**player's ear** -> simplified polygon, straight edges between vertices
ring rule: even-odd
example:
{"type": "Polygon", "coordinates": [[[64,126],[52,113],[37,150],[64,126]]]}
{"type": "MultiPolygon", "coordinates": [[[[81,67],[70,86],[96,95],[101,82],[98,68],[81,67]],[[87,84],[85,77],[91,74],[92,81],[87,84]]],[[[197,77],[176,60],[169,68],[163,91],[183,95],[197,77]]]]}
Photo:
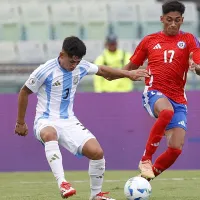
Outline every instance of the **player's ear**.
{"type": "Polygon", "coordinates": [[[64,52],[62,50],[59,54],[59,57],[63,57],[64,56],[64,52]]]}
{"type": "Polygon", "coordinates": [[[160,20],[162,24],[163,22],[163,16],[160,16],[160,20]]]}

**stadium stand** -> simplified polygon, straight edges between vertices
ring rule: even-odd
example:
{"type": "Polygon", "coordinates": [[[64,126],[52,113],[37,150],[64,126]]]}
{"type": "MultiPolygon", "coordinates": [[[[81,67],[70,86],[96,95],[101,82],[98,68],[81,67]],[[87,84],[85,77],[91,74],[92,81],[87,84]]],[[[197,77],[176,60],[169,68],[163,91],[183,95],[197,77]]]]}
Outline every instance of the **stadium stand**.
{"type": "MultiPolygon", "coordinates": [[[[104,46],[104,40],[107,34],[114,33],[118,35],[119,41],[119,47],[132,53],[142,37],[150,33],[158,31],[162,29],[162,25],[159,20],[161,13],[161,3],[154,0],[125,0],[126,4],[120,0],[101,0],[101,3],[97,0],[37,0],[0,0],[0,65],[0,72],[7,73],[7,81],[13,74],[18,75],[19,71],[23,76],[27,77],[33,69],[46,60],[57,56],[61,48],[62,40],[68,36],[75,35],[83,39],[87,47],[86,59],[92,62],[101,52],[104,46]],[[98,7],[96,5],[98,1],[98,7]]],[[[200,24],[198,19],[199,13],[197,9],[197,5],[193,2],[184,2],[186,6],[185,21],[183,27],[183,31],[190,31],[195,35],[200,36],[199,28],[200,24]]],[[[197,78],[193,74],[189,74],[187,89],[195,89],[200,86],[195,84],[197,78]]],[[[91,80],[82,81],[83,86],[80,90],[88,91],[92,91],[92,87],[87,86],[91,85],[92,77],[91,80]]],[[[13,87],[19,88],[22,81],[13,81],[13,87]]],[[[140,90],[143,86],[137,82],[135,88],[140,90]]],[[[0,74],[3,77],[0,82],[3,84],[4,78],[2,73],[0,74]]]]}

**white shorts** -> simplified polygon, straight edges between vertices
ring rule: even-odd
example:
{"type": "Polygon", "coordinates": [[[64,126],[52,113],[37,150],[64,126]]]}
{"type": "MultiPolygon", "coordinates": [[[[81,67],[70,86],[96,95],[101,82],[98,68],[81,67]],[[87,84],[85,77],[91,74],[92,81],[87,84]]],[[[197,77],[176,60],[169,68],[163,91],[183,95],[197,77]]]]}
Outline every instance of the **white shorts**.
{"type": "Polygon", "coordinates": [[[75,155],[81,155],[82,153],[82,148],[86,142],[90,139],[95,137],[91,132],[82,125],[76,117],[72,117],[74,118],[66,119],[58,119],[54,120],[48,119],[40,119],[35,121],[34,128],[34,132],[36,137],[40,142],[44,143],[41,138],[40,135],[41,130],[46,127],[49,126],[53,127],[57,131],[58,141],[59,144],[75,155]]]}

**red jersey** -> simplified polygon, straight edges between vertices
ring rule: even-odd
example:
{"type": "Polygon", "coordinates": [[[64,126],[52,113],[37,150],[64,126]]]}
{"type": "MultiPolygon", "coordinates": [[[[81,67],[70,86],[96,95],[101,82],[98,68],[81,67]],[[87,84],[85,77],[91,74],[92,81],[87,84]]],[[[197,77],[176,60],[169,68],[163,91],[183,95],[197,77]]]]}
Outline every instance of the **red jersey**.
{"type": "Polygon", "coordinates": [[[187,102],[185,95],[184,88],[186,82],[189,65],[189,55],[195,48],[199,48],[200,44],[197,38],[191,34],[180,31],[176,36],[168,36],[161,32],[149,35],[144,38],[137,47],[134,53],[130,59],[132,63],[140,67],[147,58],[148,60],[148,64],[147,69],[151,76],[145,79],[145,84],[148,90],[157,90],[161,92],[169,98],[178,103],[182,104],[186,104],[187,102]]]}

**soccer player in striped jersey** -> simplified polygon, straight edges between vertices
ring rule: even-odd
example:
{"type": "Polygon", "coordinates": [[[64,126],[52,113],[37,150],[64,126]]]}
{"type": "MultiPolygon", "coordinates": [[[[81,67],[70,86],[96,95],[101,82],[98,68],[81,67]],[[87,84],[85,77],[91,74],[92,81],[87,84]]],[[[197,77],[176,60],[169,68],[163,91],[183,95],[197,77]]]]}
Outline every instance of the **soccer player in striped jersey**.
{"type": "Polygon", "coordinates": [[[139,168],[141,172],[141,176],[151,179],[157,176],[173,164],[182,152],[187,126],[187,101],[184,89],[187,77],[187,73],[189,68],[189,59],[193,52],[200,47],[200,44],[198,40],[193,34],[180,31],[180,27],[183,22],[183,16],[185,9],[185,5],[178,1],[172,1],[162,4],[162,10],[163,14],[160,19],[163,24],[163,31],[148,35],[140,42],[130,60],[130,63],[123,68],[129,70],[138,69],[147,58],[148,62],[147,70],[149,71],[150,77],[145,78],[145,89],[143,95],[143,104],[150,116],[157,118],[157,119],[150,132],[144,153],[139,164],[139,168]],[[152,166],[152,157],[158,147],[161,140],[165,133],[167,140],[168,146],[165,152],[158,157],[152,166]]]}
{"type": "Polygon", "coordinates": [[[73,37],[68,37],[64,40],[62,50],[58,58],[54,58],[39,66],[30,76],[20,91],[18,102],[18,113],[15,132],[19,135],[24,136],[29,132],[25,120],[25,115],[28,103],[28,96],[32,93],[37,93],[38,102],[36,109],[36,114],[34,124],[34,131],[36,138],[44,144],[46,157],[48,162],[55,177],[62,197],[67,198],[77,193],[76,191],[65,178],[62,162],[62,156],[59,148],[59,144],[75,155],[82,155],[90,159],[89,164],[89,169],[91,192],[90,200],[113,200],[112,198],[106,197],[104,193],[101,191],[102,187],[105,168],[105,163],[103,151],[100,145],[93,134],[81,124],[74,114],[73,109],[74,96],[78,85],[83,76],[95,74],[110,80],[127,77],[132,80],[139,80],[143,77],[149,77],[147,70],[142,69],[130,71],[118,69],[114,69],[110,67],[102,66],[98,66],[81,59],[86,53],[86,48],[84,44],[79,38],[72,36],[73,37]]]}

